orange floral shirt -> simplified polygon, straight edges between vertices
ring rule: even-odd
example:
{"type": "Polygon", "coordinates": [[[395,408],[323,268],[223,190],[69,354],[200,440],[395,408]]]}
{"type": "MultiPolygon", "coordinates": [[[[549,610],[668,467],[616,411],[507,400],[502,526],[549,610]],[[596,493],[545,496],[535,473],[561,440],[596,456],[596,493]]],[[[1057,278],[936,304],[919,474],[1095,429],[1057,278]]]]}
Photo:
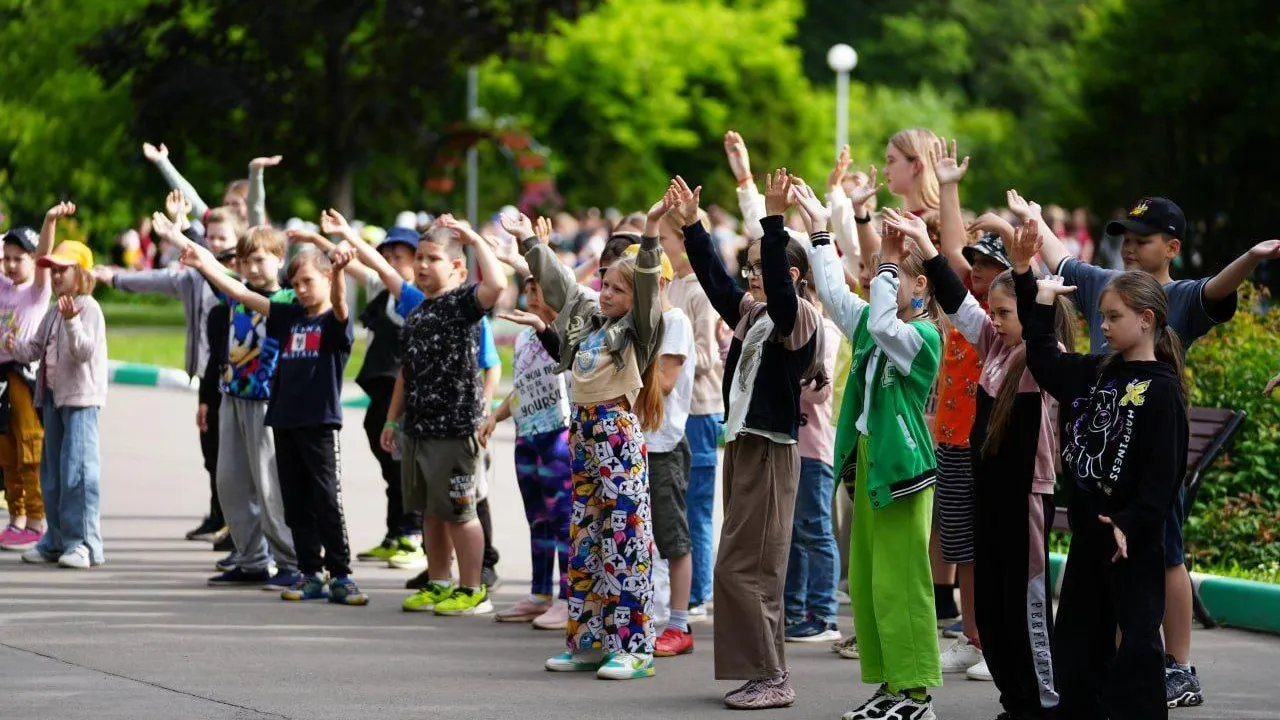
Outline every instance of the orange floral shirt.
{"type": "MultiPolygon", "coordinates": [[[[976,411],[976,399],[982,364],[977,349],[967,341],[959,331],[953,327],[949,330],[940,369],[937,390],[937,402],[934,426],[934,443],[968,448],[970,433],[976,411]]],[[[986,311],[986,302],[981,302],[982,307],[986,311]]]]}

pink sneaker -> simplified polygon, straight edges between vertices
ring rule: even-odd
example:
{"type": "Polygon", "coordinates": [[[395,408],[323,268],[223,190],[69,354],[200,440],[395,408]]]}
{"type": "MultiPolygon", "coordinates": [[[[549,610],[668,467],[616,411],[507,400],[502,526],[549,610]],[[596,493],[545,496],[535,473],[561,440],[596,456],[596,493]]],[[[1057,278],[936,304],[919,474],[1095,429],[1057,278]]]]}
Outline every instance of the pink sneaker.
{"type": "Polygon", "coordinates": [[[567,624],[568,618],[568,610],[566,601],[562,600],[557,600],[541,615],[532,621],[533,627],[537,629],[548,630],[564,630],[567,624]]]}
{"type": "Polygon", "coordinates": [[[495,614],[495,621],[500,622],[516,623],[525,622],[530,622],[547,612],[552,603],[527,596],[514,605],[495,614]]]}
{"type": "Polygon", "coordinates": [[[0,534],[0,549],[8,551],[16,551],[21,552],[33,548],[43,536],[43,532],[28,528],[21,529],[11,526],[0,534]]]}

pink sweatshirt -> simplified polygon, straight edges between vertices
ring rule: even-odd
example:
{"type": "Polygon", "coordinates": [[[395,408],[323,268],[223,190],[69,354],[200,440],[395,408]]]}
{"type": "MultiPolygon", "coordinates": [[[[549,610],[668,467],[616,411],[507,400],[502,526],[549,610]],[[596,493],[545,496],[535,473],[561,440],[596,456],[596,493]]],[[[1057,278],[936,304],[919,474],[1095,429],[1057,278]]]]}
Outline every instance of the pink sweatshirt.
{"type": "Polygon", "coordinates": [[[834,459],[835,427],[832,422],[833,406],[832,395],[836,358],[840,345],[844,340],[837,326],[828,318],[824,317],[822,326],[824,355],[823,364],[827,382],[820,388],[814,388],[812,383],[801,386],[801,413],[797,444],[801,458],[817,459],[832,466],[834,459]]]}

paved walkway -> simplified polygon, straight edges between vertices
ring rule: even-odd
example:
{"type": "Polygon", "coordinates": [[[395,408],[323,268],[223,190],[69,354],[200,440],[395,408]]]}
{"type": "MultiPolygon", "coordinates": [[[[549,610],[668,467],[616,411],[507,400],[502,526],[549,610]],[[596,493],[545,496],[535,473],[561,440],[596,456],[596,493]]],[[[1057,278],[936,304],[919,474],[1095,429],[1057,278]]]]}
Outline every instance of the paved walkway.
{"type": "MultiPolygon", "coordinates": [[[[103,509],[108,565],[87,573],[21,565],[15,554],[0,555],[0,718],[112,719],[393,718],[548,718],[622,717],[631,712],[659,718],[728,717],[719,697],[733,685],[712,680],[710,624],[695,625],[698,648],[693,656],[661,660],[655,680],[607,684],[587,676],[553,676],[542,669],[542,660],[563,647],[560,634],[502,625],[486,618],[448,619],[400,612],[405,573],[361,564],[356,576],[374,598],[369,608],[286,604],[259,590],[212,590],[203,585],[217,556],[205,545],[179,539],[197,521],[206,498],[194,425],[194,395],[114,386],[102,419],[104,455],[103,509]]],[[[1201,709],[1174,711],[1175,720],[1278,717],[1274,670],[1280,638],[1217,629],[1196,634],[1196,655],[1210,703],[1201,709]]],[[[826,647],[789,646],[789,657],[800,698],[793,709],[762,713],[752,718],[835,718],[873,690],[857,681],[858,664],[830,654],[826,647]]],[[[498,437],[496,486],[492,498],[506,583],[497,594],[500,603],[514,600],[527,580],[527,530],[512,475],[510,426],[498,437]]],[[[345,442],[345,501],[353,543],[360,549],[381,537],[383,487],[361,434],[359,411],[349,411],[345,442]]],[[[938,716],[948,720],[988,720],[1000,712],[992,684],[950,678],[935,694],[938,716]]]]}

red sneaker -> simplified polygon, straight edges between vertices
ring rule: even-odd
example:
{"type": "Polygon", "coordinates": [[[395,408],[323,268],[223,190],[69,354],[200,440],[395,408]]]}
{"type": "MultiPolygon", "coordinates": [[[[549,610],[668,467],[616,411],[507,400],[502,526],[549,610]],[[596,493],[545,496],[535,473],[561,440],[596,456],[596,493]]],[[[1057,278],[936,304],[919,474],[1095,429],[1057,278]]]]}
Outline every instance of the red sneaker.
{"type": "Polygon", "coordinates": [[[672,627],[667,627],[660,636],[656,639],[654,655],[658,657],[669,657],[692,653],[694,649],[693,635],[688,632],[684,632],[672,627]]]}

